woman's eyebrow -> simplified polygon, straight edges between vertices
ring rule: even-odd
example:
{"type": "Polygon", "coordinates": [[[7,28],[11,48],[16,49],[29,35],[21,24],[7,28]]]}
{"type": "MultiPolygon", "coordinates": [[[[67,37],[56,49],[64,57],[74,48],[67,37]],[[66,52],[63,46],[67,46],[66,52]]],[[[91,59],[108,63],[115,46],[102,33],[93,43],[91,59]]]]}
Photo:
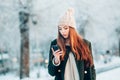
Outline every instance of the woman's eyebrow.
{"type": "Polygon", "coordinates": [[[58,26],[58,28],[62,28],[60,27],[58,26]]]}

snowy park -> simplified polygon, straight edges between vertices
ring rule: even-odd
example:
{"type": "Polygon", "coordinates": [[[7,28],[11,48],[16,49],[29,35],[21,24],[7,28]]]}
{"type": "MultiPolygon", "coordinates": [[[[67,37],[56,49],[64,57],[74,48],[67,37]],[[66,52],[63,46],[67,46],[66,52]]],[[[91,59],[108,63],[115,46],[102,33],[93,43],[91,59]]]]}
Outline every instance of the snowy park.
{"type": "Polygon", "coordinates": [[[48,72],[49,53],[51,41],[55,39],[58,35],[57,34],[57,26],[59,17],[70,7],[74,8],[75,12],[75,16],[76,26],[77,32],[81,35],[86,39],[90,41],[92,46],[92,51],[96,73],[96,80],[120,80],[119,73],[120,75],[120,0],[86,0],[63,0],[65,1],[57,0],[23,0],[0,0],[0,54],[0,80],[54,80],[54,77],[50,76],[48,72]]]}
{"type": "MultiPolygon", "coordinates": [[[[112,61],[107,64],[105,64],[101,62],[99,62],[95,64],[96,70],[97,75],[96,80],[119,80],[120,79],[119,75],[120,71],[120,58],[116,57],[113,57],[112,61]]],[[[32,71],[31,69],[30,76],[31,77],[27,78],[20,79],[16,72],[9,72],[5,74],[0,75],[0,80],[54,80],[54,77],[51,77],[48,73],[47,68],[41,66],[40,68],[40,65],[38,69],[38,67],[34,67],[34,68],[32,71]]]]}

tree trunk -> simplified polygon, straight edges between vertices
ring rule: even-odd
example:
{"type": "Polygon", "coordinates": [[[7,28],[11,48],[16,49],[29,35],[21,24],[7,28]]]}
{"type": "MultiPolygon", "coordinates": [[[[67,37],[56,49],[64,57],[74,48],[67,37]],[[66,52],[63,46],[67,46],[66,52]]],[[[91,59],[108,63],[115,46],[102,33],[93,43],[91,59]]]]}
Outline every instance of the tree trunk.
{"type": "Polygon", "coordinates": [[[20,22],[21,22],[20,26],[21,40],[21,50],[20,63],[20,79],[24,78],[25,77],[29,77],[29,29],[28,24],[29,14],[23,11],[22,10],[19,14],[20,22]]]}
{"type": "Polygon", "coordinates": [[[119,38],[119,58],[120,56],[120,36],[119,38]]]}

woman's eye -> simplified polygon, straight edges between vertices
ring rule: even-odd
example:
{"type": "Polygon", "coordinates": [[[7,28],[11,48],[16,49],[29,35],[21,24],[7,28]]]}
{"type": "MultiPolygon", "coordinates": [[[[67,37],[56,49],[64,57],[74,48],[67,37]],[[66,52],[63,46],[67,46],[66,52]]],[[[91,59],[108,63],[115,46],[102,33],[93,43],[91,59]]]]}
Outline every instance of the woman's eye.
{"type": "Polygon", "coordinates": [[[66,30],[69,28],[64,28],[66,30]]]}

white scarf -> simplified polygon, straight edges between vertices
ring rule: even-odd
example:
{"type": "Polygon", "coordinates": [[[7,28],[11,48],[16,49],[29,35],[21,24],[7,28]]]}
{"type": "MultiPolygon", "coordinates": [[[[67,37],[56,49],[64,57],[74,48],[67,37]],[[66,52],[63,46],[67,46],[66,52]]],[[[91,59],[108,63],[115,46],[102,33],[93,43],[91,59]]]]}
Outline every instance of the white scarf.
{"type": "Polygon", "coordinates": [[[74,56],[72,52],[70,52],[66,65],[65,72],[64,76],[65,80],[80,80],[80,78],[77,68],[75,61],[75,60],[74,56]]]}

